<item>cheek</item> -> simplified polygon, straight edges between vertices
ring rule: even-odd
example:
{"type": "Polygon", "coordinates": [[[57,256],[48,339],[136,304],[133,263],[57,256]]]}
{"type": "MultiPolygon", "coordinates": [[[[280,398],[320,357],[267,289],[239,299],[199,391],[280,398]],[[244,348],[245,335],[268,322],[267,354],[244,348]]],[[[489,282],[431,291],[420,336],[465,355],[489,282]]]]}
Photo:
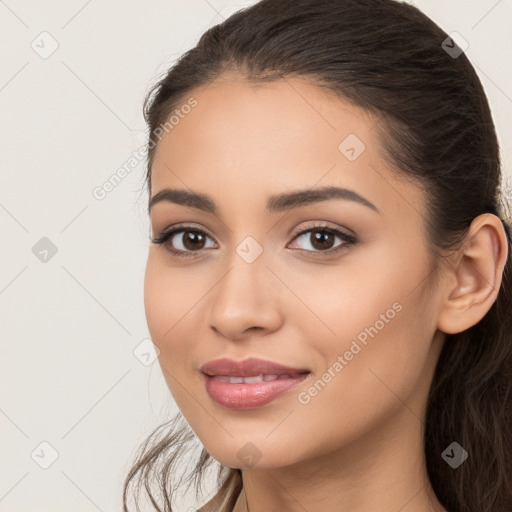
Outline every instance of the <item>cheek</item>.
{"type": "MultiPolygon", "coordinates": [[[[304,456],[331,451],[335,447],[341,447],[371,431],[387,421],[401,410],[405,410],[414,422],[423,415],[421,396],[430,378],[426,363],[429,351],[430,335],[423,330],[418,317],[416,300],[402,298],[399,302],[402,307],[387,324],[376,323],[373,315],[369,316],[362,331],[358,326],[353,326],[353,330],[364,334],[365,344],[356,336],[341,336],[336,344],[324,345],[325,367],[315,377],[315,381],[299,397],[298,413],[294,414],[294,426],[297,438],[304,439],[304,456]],[[308,445],[307,440],[313,438],[316,432],[322,432],[322,436],[314,443],[308,445]],[[342,356],[342,363],[337,357],[342,356]]],[[[387,309],[377,307],[376,311],[385,313],[387,309]]],[[[342,325],[341,321],[338,325],[341,333],[342,325]]]]}
{"type": "Polygon", "coordinates": [[[162,373],[173,398],[183,412],[187,415],[193,414],[188,409],[190,405],[187,397],[183,395],[182,389],[187,377],[183,370],[188,367],[184,364],[184,359],[190,351],[190,347],[187,347],[187,340],[192,338],[183,336],[177,343],[176,334],[183,330],[189,320],[184,309],[183,293],[173,276],[177,273],[166,267],[159,262],[159,258],[150,253],[146,267],[144,283],[144,302],[147,325],[153,342],[160,352],[158,360],[162,373]]]}
{"type": "Polygon", "coordinates": [[[312,266],[307,271],[302,267],[291,267],[282,276],[284,282],[293,283],[292,287],[295,294],[303,303],[292,301],[286,307],[291,319],[310,330],[311,334],[302,338],[320,344],[323,340],[329,345],[334,345],[338,348],[348,339],[363,333],[378,321],[377,330],[388,330],[388,326],[398,315],[399,304],[407,300],[407,296],[420,281],[424,273],[421,261],[416,260],[415,264],[411,265],[411,255],[391,244],[381,243],[346,255],[335,265],[324,265],[312,266]]]}
{"type": "Polygon", "coordinates": [[[369,382],[370,377],[375,378],[368,369],[374,365],[382,365],[393,382],[397,374],[387,370],[396,366],[407,373],[407,367],[427,356],[429,332],[425,337],[425,329],[431,325],[431,315],[426,311],[433,299],[425,289],[429,272],[428,254],[422,250],[422,243],[409,246],[388,240],[384,243],[376,244],[371,249],[355,252],[344,259],[339,266],[318,268],[313,273],[295,272],[294,291],[309,307],[311,314],[302,308],[303,316],[300,329],[304,332],[303,339],[308,340],[321,355],[326,368],[332,365],[339,355],[347,354],[348,366],[358,367],[350,373],[369,382]],[[425,340],[419,339],[424,334],[425,340]]]}
{"type": "Polygon", "coordinates": [[[199,379],[199,372],[195,373],[193,366],[195,361],[193,357],[202,348],[201,337],[205,331],[204,326],[200,323],[202,317],[201,308],[205,303],[205,295],[215,282],[209,282],[211,277],[193,266],[187,267],[171,266],[166,259],[156,248],[151,248],[146,267],[144,282],[144,303],[147,323],[151,338],[160,351],[158,360],[165,380],[172,395],[181,411],[188,417],[198,414],[196,401],[191,399],[191,388],[202,389],[202,384],[199,379]]]}
{"type": "Polygon", "coordinates": [[[371,423],[390,408],[402,406],[400,399],[405,400],[423,380],[435,324],[433,320],[433,298],[428,289],[428,262],[425,254],[410,255],[404,247],[402,258],[388,257],[383,251],[377,260],[365,264],[361,259],[353,267],[347,266],[322,286],[322,296],[315,300],[315,295],[309,295],[311,309],[317,311],[328,329],[318,330],[319,323],[315,319],[303,322],[302,327],[306,339],[313,340],[319,363],[314,387],[306,389],[302,402],[313,418],[330,416],[334,436],[341,421],[346,422],[347,410],[351,422],[363,425],[364,421],[371,423]],[[327,333],[319,337],[318,332],[327,333]]]}
{"type": "Polygon", "coordinates": [[[161,342],[165,331],[172,326],[172,310],[168,309],[169,291],[165,283],[165,276],[159,269],[152,254],[150,249],[144,277],[144,305],[147,323],[153,341],[162,351],[161,342]],[[167,310],[169,310],[170,315],[164,315],[167,310]]]}
{"type": "Polygon", "coordinates": [[[179,269],[173,269],[165,264],[159,254],[151,248],[146,267],[144,282],[144,304],[147,323],[152,340],[161,352],[160,361],[165,362],[172,348],[173,357],[179,358],[181,353],[187,352],[187,342],[192,343],[191,337],[181,337],[180,343],[174,343],[177,333],[182,331],[190,322],[191,315],[186,315],[192,306],[191,302],[194,298],[192,294],[193,286],[187,286],[183,281],[183,271],[179,269]]]}

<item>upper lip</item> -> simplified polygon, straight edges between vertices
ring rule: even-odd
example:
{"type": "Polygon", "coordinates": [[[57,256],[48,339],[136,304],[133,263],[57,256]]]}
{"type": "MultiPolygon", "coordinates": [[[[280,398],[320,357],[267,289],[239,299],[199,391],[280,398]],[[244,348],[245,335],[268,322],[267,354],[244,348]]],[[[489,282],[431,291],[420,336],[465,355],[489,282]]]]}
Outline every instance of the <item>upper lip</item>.
{"type": "Polygon", "coordinates": [[[227,358],[222,358],[208,362],[201,367],[201,371],[205,374],[211,376],[226,376],[245,377],[259,375],[293,375],[309,373],[308,369],[293,368],[270,361],[254,358],[249,358],[241,361],[237,361],[227,358]]]}

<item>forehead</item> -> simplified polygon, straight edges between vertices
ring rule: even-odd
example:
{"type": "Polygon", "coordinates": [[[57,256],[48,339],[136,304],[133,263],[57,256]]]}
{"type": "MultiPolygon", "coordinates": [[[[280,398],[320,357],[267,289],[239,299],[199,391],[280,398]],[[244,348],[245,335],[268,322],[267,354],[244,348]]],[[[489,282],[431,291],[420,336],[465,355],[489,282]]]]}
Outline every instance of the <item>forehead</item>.
{"type": "Polygon", "coordinates": [[[364,109],[351,104],[325,89],[298,78],[265,83],[254,84],[240,78],[234,79],[223,78],[199,88],[194,89],[176,105],[173,113],[177,114],[186,108],[187,114],[173,117],[174,123],[169,130],[176,136],[167,142],[178,144],[181,138],[194,139],[205,146],[224,147],[225,151],[241,149],[239,145],[230,144],[231,141],[244,143],[245,152],[257,146],[261,151],[263,142],[266,150],[278,146],[284,151],[295,142],[303,143],[310,141],[308,146],[318,147],[321,137],[332,149],[332,143],[351,133],[366,141],[370,147],[374,143],[375,135],[370,133],[376,125],[377,118],[364,109]],[[193,97],[195,104],[193,108],[185,107],[193,97]]]}
{"type": "Polygon", "coordinates": [[[214,191],[210,195],[238,197],[241,205],[249,195],[270,195],[269,191],[275,192],[319,186],[341,186],[359,191],[362,195],[374,197],[373,204],[396,206],[396,194],[404,193],[412,196],[411,201],[421,200],[421,195],[415,187],[400,180],[390,188],[389,184],[397,179],[396,173],[387,166],[378,137],[378,118],[362,108],[355,106],[326,90],[300,79],[290,79],[255,85],[240,78],[225,78],[192,91],[176,109],[193,99],[195,106],[182,115],[168,132],[164,133],[156,149],[152,170],[152,196],[167,187],[192,189],[196,191],[214,191]]]}

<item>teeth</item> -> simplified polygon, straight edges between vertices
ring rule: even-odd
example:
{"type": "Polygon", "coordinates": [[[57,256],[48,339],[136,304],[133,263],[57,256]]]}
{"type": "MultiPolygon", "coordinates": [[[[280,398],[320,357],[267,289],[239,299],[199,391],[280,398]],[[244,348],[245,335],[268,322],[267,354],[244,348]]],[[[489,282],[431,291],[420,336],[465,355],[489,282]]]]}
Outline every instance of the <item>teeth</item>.
{"type": "Polygon", "coordinates": [[[264,379],[262,374],[259,374],[261,375],[247,377],[243,377],[242,379],[244,383],[254,383],[263,382],[264,379]]]}
{"type": "Polygon", "coordinates": [[[218,375],[211,377],[213,378],[220,381],[225,382],[230,382],[230,377],[224,376],[216,376],[218,375]]]}
{"type": "Polygon", "coordinates": [[[227,382],[233,384],[247,383],[249,384],[254,383],[258,383],[275,380],[282,379],[290,378],[290,375],[267,375],[259,374],[261,375],[242,377],[226,376],[222,376],[218,375],[214,376],[215,379],[223,382],[227,382]]]}

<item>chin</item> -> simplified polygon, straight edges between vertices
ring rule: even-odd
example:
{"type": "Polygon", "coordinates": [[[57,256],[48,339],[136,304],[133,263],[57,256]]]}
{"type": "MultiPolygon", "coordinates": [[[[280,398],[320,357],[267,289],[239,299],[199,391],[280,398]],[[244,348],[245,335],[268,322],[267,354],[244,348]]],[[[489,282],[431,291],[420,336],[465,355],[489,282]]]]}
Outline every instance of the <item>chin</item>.
{"type": "Polygon", "coordinates": [[[282,440],[276,439],[274,443],[270,443],[263,435],[260,441],[252,436],[252,441],[249,437],[230,439],[227,446],[223,447],[218,444],[211,449],[206,444],[205,447],[213,458],[222,464],[231,468],[246,469],[268,469],[286,466],[297,462],[295,451],[283,446],[282,440]],[[290,456],[293,452],[293,458],[290,456]]]}

